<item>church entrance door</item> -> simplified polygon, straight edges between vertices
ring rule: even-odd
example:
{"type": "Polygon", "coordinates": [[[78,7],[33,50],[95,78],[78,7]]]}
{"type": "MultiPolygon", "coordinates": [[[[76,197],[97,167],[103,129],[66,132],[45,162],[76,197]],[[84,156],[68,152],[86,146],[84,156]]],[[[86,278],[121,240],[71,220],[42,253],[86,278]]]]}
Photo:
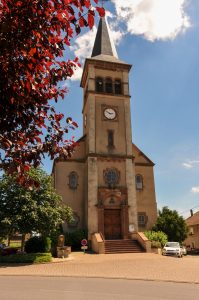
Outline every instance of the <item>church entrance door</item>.
{"type": "Polygon", "coordinates": [[[104,231],[105,239],[109,240],[120,239],[121,239],[121,210],[119,209],[105,209],[104,212],[104,231]]]}

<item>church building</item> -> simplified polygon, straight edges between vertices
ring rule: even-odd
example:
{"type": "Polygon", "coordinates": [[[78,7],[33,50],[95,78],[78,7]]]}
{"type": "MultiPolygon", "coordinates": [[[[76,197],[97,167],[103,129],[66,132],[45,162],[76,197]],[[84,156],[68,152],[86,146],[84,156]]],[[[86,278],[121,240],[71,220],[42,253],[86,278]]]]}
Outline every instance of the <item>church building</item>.
{"type": "Polygon", "coordinates": [[[55,190],[62,196],[64,202],[74,210],[74,222],[63,227],[67,231],[74,231],[80,228],[88,229],[88,240],[92,242],[93,249],[99,253],[96,243],[110,241],[116,241],[125,242],[140,233],[151,229],[157,218],[157,210],[153,170],[154,164],[132,141],[129,83],[129,73],[132,66],[126,62],[119,59],[116,51],[106,19],[100,18],[91,58],[86,58],[80,85],[83,89],[83,135],[79,140],[72,157],[66,161],[54,160],[53,173],[55,190]]]}

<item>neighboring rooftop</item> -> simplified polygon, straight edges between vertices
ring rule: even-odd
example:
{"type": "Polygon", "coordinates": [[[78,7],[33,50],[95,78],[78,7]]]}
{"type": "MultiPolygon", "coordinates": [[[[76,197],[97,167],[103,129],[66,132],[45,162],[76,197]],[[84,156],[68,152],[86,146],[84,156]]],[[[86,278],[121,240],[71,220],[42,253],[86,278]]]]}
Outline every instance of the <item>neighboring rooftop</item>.
{"type": "Polygon", "coordinates": [[[186,224],[189,226],[198,225],[199,223],[199,211],[193,214],[193,215],[186,219],[186,224]]]}

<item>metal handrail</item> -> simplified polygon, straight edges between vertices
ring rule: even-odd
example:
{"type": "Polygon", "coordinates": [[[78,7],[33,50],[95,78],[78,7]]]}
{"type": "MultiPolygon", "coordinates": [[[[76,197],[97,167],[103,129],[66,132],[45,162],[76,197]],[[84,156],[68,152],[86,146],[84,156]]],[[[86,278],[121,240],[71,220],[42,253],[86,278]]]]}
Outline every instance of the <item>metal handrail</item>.
{"type": "Polygon", "coordinates": [[[102,233],[103,232],[99,232],[100,235],[103,241],[105,241],[104,237],[102,233]]]}

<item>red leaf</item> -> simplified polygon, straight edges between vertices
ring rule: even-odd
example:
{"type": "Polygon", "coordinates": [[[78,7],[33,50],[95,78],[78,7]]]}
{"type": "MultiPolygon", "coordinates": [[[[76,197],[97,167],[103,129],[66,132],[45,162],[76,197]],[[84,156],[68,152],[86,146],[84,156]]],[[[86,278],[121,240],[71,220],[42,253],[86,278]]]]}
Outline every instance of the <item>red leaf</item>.
{"type": "Polygon", "coordinates": [[[79,25],[80,27],[84,27],[84,18],[82,17],[80,17],[79,21],[79,25]]]}
{"type": "Polygon", "coordinates": [[[26,84],[26,87],[27,89],[29,93],[31,89],[31,86],[29,80],[26,84]]]}
{"type": "Polygon", "coordinates": [[[73,118],[69,117],[66,119],[66,123],[70,123],[71,124],[72,123],[72,119],[73,118]]]}
{"type": "Polygon", "coordinates": [[[92,28],[94,24],[94,19],[93,14],[89,13],[91,12],[89,10],[88,17],[88,24],[90,29],[92,29],[92,28]]]}
{"type": "Polygon", "coordinates": [[[34,137],[35,140],[40,143],[42,142],[41,138],[40,138],[36,136],[37,137],[34,137]]]}
{"type": "Polygon", "coordinates": [[[73,121],[72,124],[74,126],[77,128],[78,128],[78,124],[77,123],[73,121]]]}
{"type": "Polygon", "coordinates": [[[96,9],[98,12],[100,16],[100,17],[104,17],[105,15],[105,9],[102,7],[96,7],[96,9]]]}
{"type": "Polygon", "coordinates": [[[90,2],[90,0],[85,0],[84,3],[84,5],[87,6],[85,7],[89,9],[91,5],[90,2]]]}
{"type": "Polygon", "coordinates": [[[36,48],[32,48],[29,53],[32,57],[36,52],[38,50],[36,48]]]}
{"type": "Polygon", "coordinates": [[[30,170],[30,166],[28,165],[24,165],[24,171],[29,171],[30,170]]]}

